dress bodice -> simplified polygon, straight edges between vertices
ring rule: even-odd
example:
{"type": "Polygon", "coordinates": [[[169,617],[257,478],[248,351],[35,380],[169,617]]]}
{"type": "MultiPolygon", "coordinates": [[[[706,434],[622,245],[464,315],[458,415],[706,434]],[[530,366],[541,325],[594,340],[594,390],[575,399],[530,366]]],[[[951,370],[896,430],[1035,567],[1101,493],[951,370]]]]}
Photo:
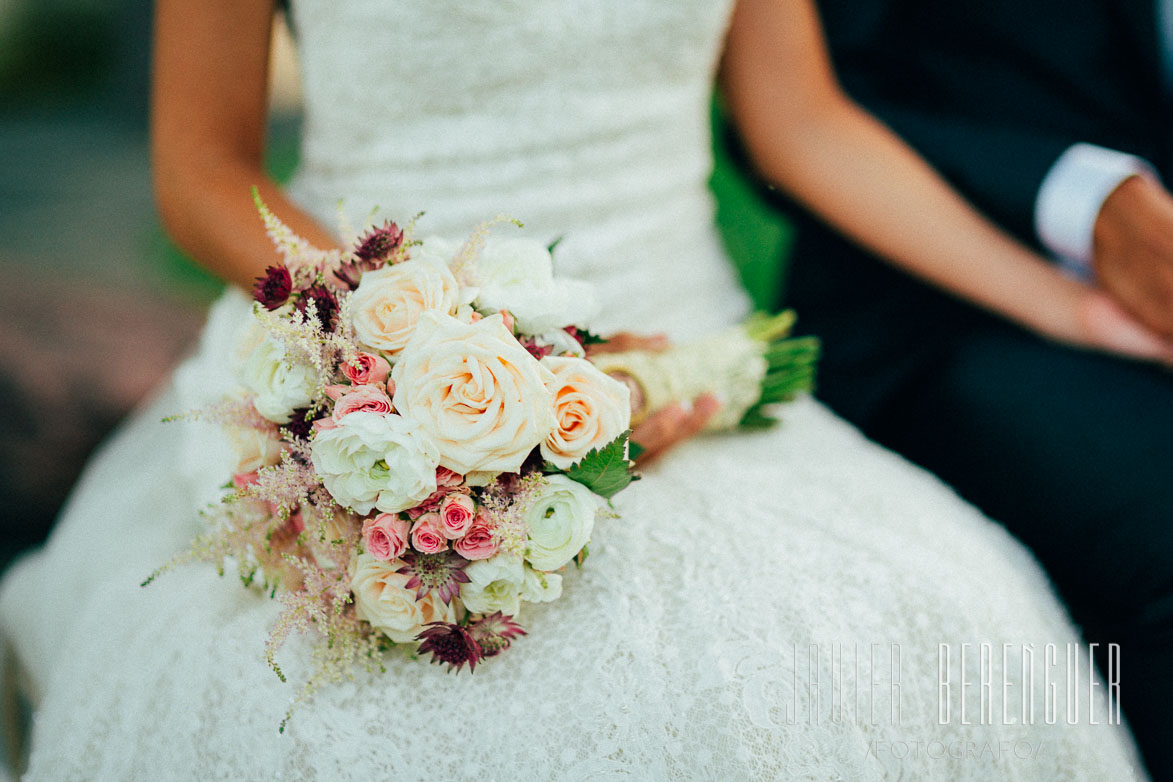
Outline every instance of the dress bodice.
{"type": "Polygon", "coordinates": [[[707,107],[731,0],[594,0],[578,3],[544,0],[461,2],[454,0],[294,0],[293,9],[303,72],[305,109],[302,163],[291,189],[293,197],[331,226],[339,199],[356,223],[378,206],[379,215],[403,221],[424,210],[419,232],[460,236],[485,219],[501,214],[524,221],[528,233],[548,241],[563,238],[556,259],[560,272],[595,282],[604,305],[598,327],[664,329],[682,335],[707,331],[742,315],[746,305],[716,236],[707,179],[712,168],[707,107]]]}

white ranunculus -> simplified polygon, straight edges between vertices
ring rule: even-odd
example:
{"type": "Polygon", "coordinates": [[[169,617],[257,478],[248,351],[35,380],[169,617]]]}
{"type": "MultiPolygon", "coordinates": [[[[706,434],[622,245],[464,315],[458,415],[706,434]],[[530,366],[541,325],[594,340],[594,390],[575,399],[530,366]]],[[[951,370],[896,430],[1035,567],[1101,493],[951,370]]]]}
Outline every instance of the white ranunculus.
{"type": "Polygon", "coordinates": [[[521,599],[527,602],[550,602],[558,599],[562,592],[562,576],[557,573],[549,573],[537,571],[526,564],[521,599]]]}
{"type": "Polygon", "coordinates": [[[438,621],[453,623],[459,619],[456,600],[446,606],[436,591],[431,591],[417,601],[415,589],[404,588],[411,575],[396,572],[403,564],[402,560],[380,561],[363,552],[353,560],[350,567],[351,587],[355,601],[356,617],[367,622],[397,643],[411,643],[427,623],[438,621]]]}
{"type": "Polygon", "coordinates": [[[524,519],[528,534],[525,558],[536,570],[553,571],[567,564],[589,540],[600,503],[599,498],[583,485],[562,475],[552,475],[547,478],[547,485],[525,510],[524,519]]]}
{"type": "Polygon", "coordinates": [[[314,468],[335,500],[363,515],[375,508],[383,512],[395,513],[417,505],[437,490],[435,471],[439,461],[439,451],[434,441],[414,422],[399,415],[360,411],[345,416],[336,427],[318,432],[311,443],[311,455],[314,468]]]}
{"type": "Polygon", "coordinates": [[[558,425],[542,443],[541,452],[544,458],[562,469],[568,468],[592,450],[607,445],[629,428],[631,415],[630,402],[630,388],[602,372],[587,360],[569,357],[546,356],[541,362],[555,377],[550,389],[555,395],[554,409],[558,425]]]}
{"type": "Polygon", "coordinates": [[[478,471],[517,472],[528,454],[555,428],[553,394],[548,387],[553,375],[522,347],[505,327],[499,314],[468,324],[437,313],[425,313],[391,374],[395,383],[394,406],[398,411],[418,422],[439,446],[441,465],[462,475],[478,471]]]}
{"type": "Polygon", "coordinates": [[[520,605],[521,593],[525,585],[525,569],[521,558],[510,554],[500,553],[486,559],[472,562],[464,569],[471,582],[462,585],[460,597],[465,607],[472,612],[485,614],[500,611],[505,615],[517,616],[520,605]]]}
{"type": "Polygon", "coordinates": [[[526,238],[491,238],[486,243],[476,263],[476,277],[479,288],[476,305],[484,311],[506,310],[513,314],[519,331],[528,334],[542,334],[567,325],[585,326],[596,311],[593,287],[580,281],[554,278],[551,253],[540,241],[526,238]]]}
{"type": "Polygon", "coordinates": [[[422,314],[426,312],[438,312],[446,315],[454,313],[459,302],[459,286],[445,262],[424,256],[365,273],[351,299],[350,310],[355,333],[361,343],[370,348],[379,350],[393,359],[409,341],[422,314]]]}
{"type": "Polygon", "coordinates": [[[438,236],[430,236],[422,240],[420,244],[410,248],[410,256],[412,260],[420,260],[449,267],[452,261],[463,245],[461,241],[438,236]]]}
{"type": "Polygon", "coordinates": [[[255,396],[254,405],[258,412],[267,419],[282,424],[289,423],[293,410],[311,405],[316,381],[316,372],[312,366],[296,361],[289,357],[286,347],[276,339],[266,337],[258,342],[249,355],[242,372],[242,382],[255,396]]]}

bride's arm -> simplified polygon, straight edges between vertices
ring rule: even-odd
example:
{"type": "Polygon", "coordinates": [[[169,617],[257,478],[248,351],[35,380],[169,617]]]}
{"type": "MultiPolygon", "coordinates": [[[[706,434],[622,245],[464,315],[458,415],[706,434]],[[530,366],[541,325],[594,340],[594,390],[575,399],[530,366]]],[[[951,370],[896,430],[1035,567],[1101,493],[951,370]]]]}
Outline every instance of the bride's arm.
{"type": "Polygon", "coordinates": [[[1065,277],[1053,266],[994,227],[967,204],[907,145],[844,94],[835,78],[812,0],[740,0],[733,18],[721,71],[721,85],[732,115],[761,175],[792,193],[839,230],[909,272],[1052,339],[1137,357],[1173,360],[1173,347],[1130,319],[1105,293],[1065,277]]]}
{"type": "Polygon", "coordinates": [[[286,200],[279,188],[263,174],[267,110],[267,69],[273,0],[158,0],[156,7],[151,120],[153,180],[157,205],[168,232],[183,249],[220,277],[246,287],[278,258],[251,201],[250,190],[255,184],[270,207],[297,232],[321,248],[336,244],[330,234],[286,200]]]}

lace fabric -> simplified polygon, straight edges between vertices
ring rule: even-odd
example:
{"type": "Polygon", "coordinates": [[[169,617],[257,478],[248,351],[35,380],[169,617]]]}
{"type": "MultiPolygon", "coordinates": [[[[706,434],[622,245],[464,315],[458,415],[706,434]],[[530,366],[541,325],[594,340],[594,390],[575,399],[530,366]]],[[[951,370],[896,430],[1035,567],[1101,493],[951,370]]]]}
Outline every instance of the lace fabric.
{"type": "MultiPolygon", "coordinates": [[[[937,673],[940,644],[1075,644],[1077,635],[1031,555],[937,480],[873,445],[810,398],[793,405],[776,431],[702,437],[675,450],[615,502],[619,517],[599,524],[585,568],[566,574],[564,597],[521,616],[531,634],[469,677],[390,653],[384,672],[328,688],[299,710],[283,736],[276,729],[309,664],[306,644],[293,641],[278,658],[292,683],[283,685],[263,663],[263,644],[277,604],[204,566],[185,567],[140,590],[138,583],[199,530],[198,506],[214,497],[231,464],[214,428],[158,421],[214,398],[232,384],[224,357],[249,308],[242,294],[231,292],[214,307],[200,350],[93,461],[46,549],[15,566],[0,590],[2,624],[38,694],[29,780],[159,779],[732,780],[1125,780],[1140,777],[1126,731],[1089,721],[1022,724],[939,722],[937,673]],[[888,686],[898,649],[900,719],[890,719],[890,698],[833,719],[832,706],[888,686]],[[813,670],[820,711],[811,719],[813,670]]],[[[304,162],[291,192],[328,223],[340,198],[356,221],[374,207],[399,220],[426,208],[420,231],[458,235],[501,211],[526,221],[528,230],[546,239],[566,236],[556,256],[559,271],[597,283],[605,306],[600,327],[667,330],[679,337],[701,335],[743,316],[746,306],[712,228],[706,115],[709,90],[729,2],[633,0],[458,2],[454,0],[295,0],[308,103],[304,162]]],[[[1001,681],[1001,657],[989,669],[1001,681]]]]}

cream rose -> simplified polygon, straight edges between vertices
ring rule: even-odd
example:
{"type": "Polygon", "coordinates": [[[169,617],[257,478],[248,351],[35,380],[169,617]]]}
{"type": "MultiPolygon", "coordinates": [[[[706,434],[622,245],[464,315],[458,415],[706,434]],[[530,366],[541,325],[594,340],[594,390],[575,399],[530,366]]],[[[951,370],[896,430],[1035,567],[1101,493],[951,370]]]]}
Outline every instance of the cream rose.
{"type": "Polygon", "coordinates": [[[489,237],[476,263],[476,277],[479,288],[476,303],[481,310],[507,310],[516,318],[516,327],[526,334],[540,334],[569,325],[584,325],[596,311],[592,286],[579,281],[553,278],[552,257],[546,246],[534,239],[489,237]]]}
{"type": "Polygon", "coordinates": [[[397,410],[416,421],[437,442],[441,455],[440,464],[458,473],[517,471],[533,448],[543,442],[557,424],[553,410],[553,395],[548,386],[554,377],[531,356],[504,327],[501,315],[491,316],[469,325],[447,316],[424,313],[414,335],[392,372],[396,390],[392,401],[397,410]]]}
{"type": "Polygon", "coordinates": [[[457,600],[446,606],[434,591],[430,591],[422,599],[416,600],[416,590],[404,588],[410,576],[396,572],[404,563],[400,560],[382,562],[363,552],[352,561],[350,570],[352,591],[355,599],[356,617],[366,621],[397,643],[412,643],[425,624],[436,621],[453,622],[458,621],[457,600]]]}
{"type": "Polygon", "coordinates": [[[489,613],[500,611],[505,615],[516,616],[520,607],[521,593],[525,584],[525,570],[522,560],[518,557],[506,554],[498,554],[490,558],[473,562],[465,568],[465,573],[469,576],[470,582],[462,586],[460,597],[466,608],[474,613],[489,613]]]}
{"type": "Polygon", "coordinates": [[[233,427],[229,433],[238,462],[234,473],[239,474],[254,473],[264,467],[276,464],[282,459],[282,443],[274,431],[265,430],[252,427],[233,427]]]}
{"type": "Polygon", "coordinates": [[[581,459],[593,449],[605,446],[626,431],[630,425],[630,389],[624,384],[605,374],[585,359],[548,356],[540,361],[554,375],[554,382],[548,386],[555,396],[554,407],[557,426],[541,444],[541,453],[545,459],[560,468],[565,469],[581,459]]]}
{"type": "Polygon", "coordinates": [[[255,395],[254,405],[258,412],[267,419],[282,424],[289,423],[293,410],[311,405],[316,381],[316,373],[312,366],[295,361],[288,356],[286,346],[269,336],[258,342],[247,358],[242,373],[243,384],[255,395]]]}
{"type": "Polygon", "coordinates": [[[311,443],[311,457],[314,468],[335,500],[365,516],[374,508],[386,513],[396,513],[419,504],[436,490],[436,470],[439,454],[436,444],[416,423],[401,416],[362,411],[352,413],[342,418],[337,427],[318,432],[311,443]]]}
{"type": "Polygon", "coordinates": [[[416,258],[399,264],[391,265],[364,274],[351,300],[352,322],[358,339],[366,346],[380,350],[391,356],[398,354],[410,340],[421,314],[428,312],[453,313],[458,303],[459,286],[448,267],[443,263],[427,259],[416,258]]]}
{"type": "Polygon", "coordinates": [[[524,519],[528,533],[525,558],[536,570],[553,571],[568,563],[589,540],[600,501],[598,497],[583,485],[562,475],[552,475],[547,478],[547,485],[525,510],[524,519]]]}

